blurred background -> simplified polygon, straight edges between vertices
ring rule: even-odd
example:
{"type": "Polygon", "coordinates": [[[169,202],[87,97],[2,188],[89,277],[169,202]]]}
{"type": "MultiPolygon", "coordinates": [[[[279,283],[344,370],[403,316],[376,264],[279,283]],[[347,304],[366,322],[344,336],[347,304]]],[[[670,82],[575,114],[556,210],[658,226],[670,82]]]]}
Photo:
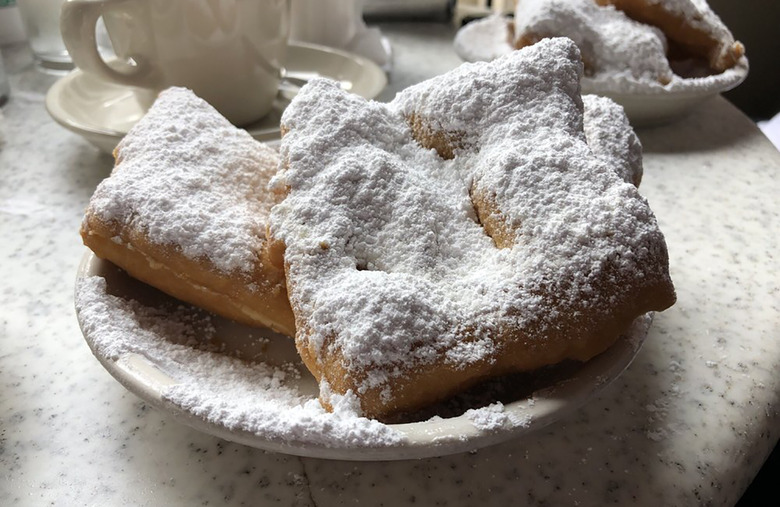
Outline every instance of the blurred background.
{"type": "MultiPolygon", "coordinates": [[[[780,2],[775,0],[709,0],[709,4],[731,30],[735,37],[745,45],[750,63],[750,73],[745,82],[735,89],[723,94],[733,103],[754,120],[768,120],[780,111],[780,35],[780,2]]],[[[514,0],[364,0],[364,14],[368,20],[407,19],[411,17],[433,18],[451,22],[457,26],[493,11],[512,12],[514,0]]]]}
{"type": "Polygon", "coordinates": [[[724,94],[727,98],[749,116],[755,119],[767,119],[780,112],[780,37],[778,33],[780,26],[780,2],[761,0],[709,0],[709,4],[731,30],[735,37],[744,43],[750,64],[750,72],[745,82],[735,89],[724,94]]]}

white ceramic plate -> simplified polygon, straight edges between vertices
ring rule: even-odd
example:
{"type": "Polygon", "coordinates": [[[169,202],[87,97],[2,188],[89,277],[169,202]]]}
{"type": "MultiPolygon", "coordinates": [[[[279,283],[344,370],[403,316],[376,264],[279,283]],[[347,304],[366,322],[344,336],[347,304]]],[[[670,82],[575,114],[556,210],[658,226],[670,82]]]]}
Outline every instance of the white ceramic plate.
{"type": "Polygon", "coordinates": [[[323,411],[324,425],[302,414],[299,406],[277,409],[270,415],[298,428],[307,428],[303,433],[285,433],[271,425],[250,431],[236,421],[252,420],[252,410],[264,411],[261,389],[296,391],[306,403],[316,403],[317,385],[298,358],[292,339],[266,331],[250,328],[207,314],[211,324],[181,324],[202,321],[197,318],[176,319],[183,308],[190,308],[129,277],[113,265],[87,252],[80,265],[76,286],[77,313],[86,341],[102,365],[131,392],[181,422],[199,430],[238,443],[271,451],[311,457],[356,460],[390,460],[432,457],[468,451],[505,441],[542,428],[591,400],[629,365],[642,345],[652,319],[650,315],[638,318],[628,333],[605,352],[588,362],[551,368],[543,373],[504,379],[479,388],[416,416],[412,422],[384,425],[381,429],[391,431],[399,438],[394,443],[367,442],[358,438],[330,441],[325,434],[345,421],[323,411]],[[208,343],[221,351],[217,354],[192,347],[192,336],[188,346],[176,345],[178,351],[170,352],[170,343],[176,341],[179,333],[198,336],[209,329],[208,343]],[[210,390],[216,393],[213,403],[217,408],[205,415],[190,405],[188,390],[195,392],[210,390]],[[275,385],[265,372],[285,364],[288,373],[275,385]],[[487,425],[479,418],[496,406],[496,397],[500,397],[499,417],[487,425]],[[239,386],[242,374],[250,378],[240,389],[217,379],[229,378],[239,386]],[[92,297],[105,298],[106,294],[119,305],[96,303],[92,297]],[[203,374],[203,366],[213,364],[209,374],[203,374]],[[241,363],[221,366],[222,359],[241,363]],[[122,326],[138,331],[128,335],[122,326]],[[126,304],[132,311],[116,310],[126,304]],[[241,356],[241,361],[224,356],[241,356]]]}
{"type": "MultiPolygon", "coordinates": [[[[66,128],[78,134],[103,151],[111,153],[118,142],[146,112],[136,99],[132,89],[109,82],[76,69],[53,85],[46,96],[46,108],[53,119],[66,128]]],[[[328,77],[339,81],[344,89],[366,98],[375,98],[387,85],[387,78],[383,70],[373,62],[365,58],[332,48],[304,43],[290,43],[286,68],[287,86],[282,88],[271,113],[256,123],[245,127],[252,136],[262,141],[279,139],[279,122],[281,114],[296,91],[296,86],[318,76],[328,77]]]]}
{"type": "MultiPolygon", "coordinates": [[[[608,77],[596,79],[583,77],[581,84],[582,92],[610,97],[623,107],[633,127],[646,127],[660,125],[680,119],[709,98],[738,86],[748,75],[748,61],[743,57],[737,65],[721,74],[699,78],[680,79],[667,86],[656,84],[647,84],[625,80],[621,82],[608,77]]],[[[515,48],[509,43],[512,21],[509,17],[491,16],[470,23],[461,28],[456,35],[454,42],[455,52],[467,62],[489,61],[512,52],[515,48]]]]}

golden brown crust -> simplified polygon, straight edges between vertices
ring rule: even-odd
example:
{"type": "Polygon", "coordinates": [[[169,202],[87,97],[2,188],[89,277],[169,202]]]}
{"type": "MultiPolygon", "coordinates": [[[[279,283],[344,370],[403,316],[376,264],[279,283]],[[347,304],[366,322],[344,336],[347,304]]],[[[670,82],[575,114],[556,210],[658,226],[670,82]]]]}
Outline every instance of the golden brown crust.
{"type": "Polygon", "coordinates": [[[251,277],[222,274],[207,261],[191,259],[181,254],[175,247],[158,245],[151,242],[140,231],[120,228],[116,224],[104,223],[98,217],[88,214],[81,228],[82,241],[99,257],[110,261],[125,270],[132,276],[172,296],[223,316],[251,326],[265,326],[285,335],[294,336],[294,321],[287,297],[283,271],[260,258],[256,270],[251,277]]]}
{"type": "Polygon", "coordinates": [[[693,23],[682,14],[668,8],[661,2],[652,2],[645,0],[593,0],[601,6],[611,5],[636,21],[654,26],[662,30],[670,42],[670,53],[672,58],[681,59],[693,57],[705,60],[714,71],[722,72],[734,66],[744,54],[745,50],[743,45],[729,37],[725,37],[710,28],[705,24],[693,23]]]}
{"type": "Polygon", "coordinates": [[[419,116],[415,114],[411,114],[407,119],[413,133],[414,138],[426,149],[433,149],[437,152],[439,156],[446,160],[453,159],[457,150],[463,147],[463,133],[455,132],[447,132],[433,128],[429,123],[419,116]]]}

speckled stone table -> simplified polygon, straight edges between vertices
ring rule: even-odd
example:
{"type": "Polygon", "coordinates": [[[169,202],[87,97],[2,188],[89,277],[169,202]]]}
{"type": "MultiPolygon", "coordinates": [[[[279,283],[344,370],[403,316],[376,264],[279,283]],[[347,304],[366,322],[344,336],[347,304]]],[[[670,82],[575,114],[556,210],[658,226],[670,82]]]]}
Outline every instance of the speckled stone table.
{"type": "MultiPolygon", "coordinates": [[[[146,406],[105,373],[84,342],[75,319],[72,293],[76,268],[83,252],[77,233],[82,211],[96,184],[109,173],[113,160],[54,123],[43,109],[43,98],[54,79],[35,73],[18,50],[6,54],[13,92],[0,123],[5,141],[0,147],[0,468],[0,505],[437,505],[734,505],[780,437],[780,266],[777,261],[780,202],[780,155],[753,124],[722,98],[715,98],[677,125],[639,132],[646,152],[642,192],[648,198],[667,237],[679,303],[657,317],[643,348],[626,373],[578,412],[530,436],[476,452],[426,460],[391,462],[334,462],[268,453],[199,433],[146,406]]],[[[451,48],[452,29],[444,25],[385,25],[394,47],[396,63],[384,100],[406,86],[459,64],[451,48]]]]}

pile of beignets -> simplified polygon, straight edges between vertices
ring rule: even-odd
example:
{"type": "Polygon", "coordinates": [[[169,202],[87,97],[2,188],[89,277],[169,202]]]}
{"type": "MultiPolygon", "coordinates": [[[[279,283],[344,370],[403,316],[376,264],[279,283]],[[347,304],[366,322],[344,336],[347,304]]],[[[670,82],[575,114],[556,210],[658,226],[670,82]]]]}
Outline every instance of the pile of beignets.
{"type": "Polygon", "coordinates": [[[582,52],[586,75],[627,75],[637,81],[657,82],[663,85],[670,83],[676,74],[691,72],[689,68],[706,69],[706,74],[718,74],[735,66],[746,52],[744,47],[703,0],[516,0],[514,19],[510,26],[509,43],[519,49],[548,37],[568,37],[575,41],[582,52]]]}
{"type": "Polygon", "coordinates": [[[319,78],[304,86],[281,118],[282,143],[278,153],[233,126],[206,103],[182,87],[166,90],[116,148],[114,172],[95,190],[82,225],[82,239],[95,254],[125,269],[129,274],[176,297],[245,324],[263,326],[293,337],[302,360],[320,383],[320,402],[329,409],[332,395],[355,394],[365,417],[381,419],[434,404],[485,380],[510,373],[535,370],[567,360],[586,361],[609,348],[639,315],[668,308],[675,300],[665,240],[645,199],[636,191],[642,175],[641,146],[621,108],[608,99],[579,94],[583,65],[578,47],[569,39],[550,37],[490,63],[465,64],[448,73],[404,90],[389,104],[373,102],[345,92],[334,82],[319,78]]]}

